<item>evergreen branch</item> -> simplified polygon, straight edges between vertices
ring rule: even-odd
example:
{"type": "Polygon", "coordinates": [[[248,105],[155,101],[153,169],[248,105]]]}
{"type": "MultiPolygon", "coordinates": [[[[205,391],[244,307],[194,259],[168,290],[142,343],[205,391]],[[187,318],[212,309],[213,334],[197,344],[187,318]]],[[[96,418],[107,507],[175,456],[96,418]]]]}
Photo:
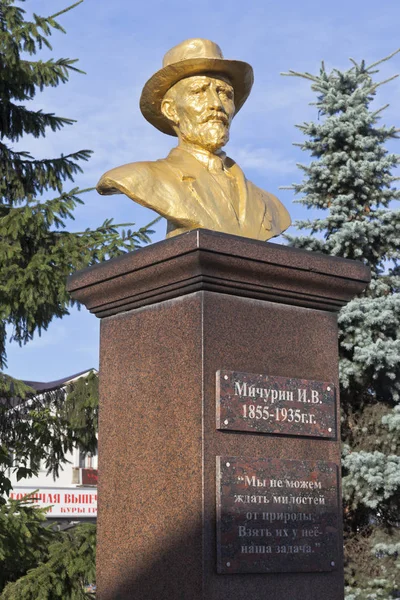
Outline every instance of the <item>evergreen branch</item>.
{"type": "Polygon", "coordinates": [[[35,390],[23,382],[14,378],[7,374],[0,372],[0,396],[3,401],[9,400],[13,401],[17,397],[24,400],[28,397],[33,395],[36,393],[35,390]]]}
{"type": "Polygon", "coordinates": [[[393,57],[400,52],[400,48],[384,58],[379,60],[374,63],[373,63],[368,67],[365,69],[367,72],[371,69],[389,60],[393,57]]]}
{"type": "Polygon", "coordinates": [[[67,125],[73,124],[76,120],[56,116],[52,113],[44,113],[40,110],[36,111],[29,111],[23,106],[8,102],[0,103],[0,119],[2,131],[2,135],[13,141],[18,141],[24,133],[32,134],[36,138],[45,135],[45,128],[50,127],[52,131],[56,131],[67,125]]]}
{"type": "Polygon", "coordinates": [[[9,582],[2,593],[2,600],[14,600],[18,598],[72,598],[76,600],[88,600],[95,597],[92,593],[85,593],[84,586],[85,581],[95,582],[96,529],[96,526],[89,523],[83,523],[62,533],[54,532],[51,541],[48,546],[47,555],[39,561],[35,567],[25,571],[25,574],[16,581],[9,582]]]}
{"type": "Polygon", "coordinates": [[[82,3],[83,3],[84,0],[78,0],[78,1],[66,8],[48,17],[48,19],[54,19],[63,14],[71,10],[82,3]]]}
{"type": "Polygon", "coordinates": [[[68,59],[62,58],[55,61],[52,59],[44,62],[40,60],[38,61],[21,60],[17,65],[12,64],[8,64],[3,68],[2,77],[10,80],[6,90],[4,86],[1,86],[0,97],[4,102],[9,102],[12,98],[21,101],[34,99],[37,87],[41,91],[46,87],[55,87],[61,83],[66,83],[69,79],[71,71],[84,74],[84,71],[74,66],[77,61],[74,59],[68,59]]]}
{"type": "MultiPolygon", "coordinates": [[[[24,21],[23,17],[24,11],[18,8],[8,6],[5,21],[6,27],[3,31],[4,36],[9,38],[8,26],[12,31],[11,43],[8,49],[14,54],[14,58],[18,63],[19,59],[19,49],[32,54],[36,54],[36,45],[41,49],[43,44],[51,50],[52,48],[46,37],[50,35],[51,31],[48,19],[34,15],[34,22],[30,21],[24,21]],[[41,35],[38,30],[39,26],[43,31],[45,35],[41,35]]],[[[62,28],[55,22],[52,27],[62,30],[62,28]]]]}
{"type": "Polygon", "coordinates": [[[285,76],[295,76],[310,80],[314,82],[319,82],[319,78],[308,73],[301,73],[291,70],[290,71],[286,73],[281,71],[280,75],[285,76]]]}
{"type": "MultiPolygon", "coordinates": [[[[63,33],[66,33],[65,29],[58,23],[53,21],[51,17],[47,17],[43,18],[33,13],[33,17],[36,25],[41,28],[46,36],[51,35],[51,27],[63,33]]],[[[52,51],[52,47],[45,37],[45,42],[47,47],[52,51]]]]}
{"type": "MultiPolygon", "coordinates": [[[[105,221],[105,223],[97,229],[104,231],[108,229],[115,231],[118,229],[125,227],[131,227],[136,224],[132,222],[117,224],[113,224],[113,219],[109,219],[105,221]]],[[[138,230],[138,233],[142,233],[146,231],[163,218],[160,216],[138,230]]],[[[86,231],[74,232],[74,235],[80,236],[87,235],[88,230],[84,230],[86,231]]],[[[82,194],[81,193],[93,190],[94,188],[89,188],[86,190],[82,190],[76,193],[82,194]]]]}
{"type": "Polygon", "coordinates": [[[397,74],[383,81],[373,85],[371,88],[371,92],[373,92],[379,87],[399,77],[399,74],[397,74]]]}
{"type": "Polygon", "coordinates": [[[379,109],[371,113],[372,117],[375,117],[382,112],[387,109],[390,105],[391,104],[387,104],[385,105],[379,109]]]}
{"type": "Polygon", "coordinates": [[[63,181],[69,180],[73,181],[74,175],[83,171],[77,161],[82,160],[87,161],[92,153],[88,150],[83,150],[53,159],[44,159],[40,160],[34,159],[26,152],[14,152],[8,149],[4,144],[0,143],[0,171],[3,175],[0,179],[0,204],[2,196],[8,200],[7,204],[13,205],[21,202],[26,198],[29,202],[35,196],[40,194],[49,189],[56,190],[61,194],[63,181]]]}
{"type": "MultiPolygon", "coordinates": [[[[58,161],[62,160],[67,161],[71,159],[78,160],[87,160],[94,151],[88,150],[81,150],[77,152],[71,153],[67,155],[61,155],[61,157],[56,159],[33,159],[31,155],[27,152],[19,152],[13,151],[7,148],[8,153],[13,156],[11,160],[18,161],[19,165],[20,164],[39,166],[41,165],[48,166],[52,165],[58,161]],[[22,156],[25,160],[20,160],[22,156]]],[[[0,150],[7,147],[0,142],[0,150]]]]}
{"type": "Polygon", "coordinates": [[[80,189],[74,194],[79,195],[90,192],[91,191],[93,191],[97,188],[93,187],[89,187],[89,188],[80,189]]]}
{"type": "MultiPolygon", "coordinates": [[[[23,162],[32,164],[33,165],[41,165],[52,164],[56,160],[60,159],[33,159],[29,152],[19,151],[14,151],[10,149],[4,144],[0,141],[0,157],[2,152],[4,155],[9,154],[12,158],[12,160],[20,160],[22,156],[25,160],[23,162]]],[[[62,160],[67,160],[72,159],[76,160],[78,159],[87,160],[94,151],[85,149],[80,151],[61,156],[62,160]]]]}
{"type": "Polygon", "coordinates": [[[45,68],[53,72],[53,78],[52,82],[47,84],[48,85],[57,86],[59,79],[64,83],[68,81],[68,70],[70,70],[82,74],[86,74],[86,72],[73,66],[75,63],[80,62],[76,59],[61,58],[54,61],[50,58],[47,62],[23,60],[19,64],[32,68],[32,74],[36,78],[40,77],[41,73],[45,68]]]}
{"type": "MultiPolygon", "coordinates": [[[[22,206],[17,208],[13,208],[12,216],[17,217],[18,213],[23,213],[29,206],[32,216],[41,213],[45,220],[47,225],[49,226],[54,224],[57,228],[66,227],[62,219],[67,218],[74,220],[73,210],[77,204],[83,204],[83,202],[79,196],[83,194],[94,190],[94,187],[82,189],[74,188],[68,192],[64,192],[59,196],[43,202],[39,201],[28,201],[27,205],[22,206]]],[[[5,222],[3,219],[3,227],[5,226],[5,222]]]]}

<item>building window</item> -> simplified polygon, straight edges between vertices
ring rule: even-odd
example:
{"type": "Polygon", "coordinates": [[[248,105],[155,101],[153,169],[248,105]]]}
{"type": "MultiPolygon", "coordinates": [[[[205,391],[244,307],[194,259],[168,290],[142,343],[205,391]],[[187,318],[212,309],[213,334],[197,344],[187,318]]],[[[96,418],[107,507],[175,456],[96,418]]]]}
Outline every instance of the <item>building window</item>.
{"type": "Polygon", "coordinates": [[[79,455],[79,467],[82,468],[92,468],[97,469],[97,454],[86,453],[80,450],[79,455]]]}

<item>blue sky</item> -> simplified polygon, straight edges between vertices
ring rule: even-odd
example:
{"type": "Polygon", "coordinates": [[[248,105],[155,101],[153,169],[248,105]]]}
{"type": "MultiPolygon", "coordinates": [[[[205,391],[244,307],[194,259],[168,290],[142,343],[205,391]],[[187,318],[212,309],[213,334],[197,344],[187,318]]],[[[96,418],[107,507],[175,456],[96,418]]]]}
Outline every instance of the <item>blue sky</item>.
{"type": "MultiPolygon", "coordinates": [[[[227,151],[257,185],[277,195],[286,205],[294,219],[305,217],[305,208],[293,203],[293,192],[280,190],[280,186],[300,181],[302,175],[295,163],[308,161],[308,157],[291,144],[303,138],[294,125],[317,117],[315,108],[308,104],[315,99],[307,81],[279,75],[289,69],[317,73],[322,59],[328,68],[347,68],[351,57],[372,63],[396,50],[399,44],[400,3],[395,0],[338,0],[331,2],[316,0],[287,0],[283,2],[259,0],[221,2],[182,0],[112,0],[86,0],[83,4],[58,19],[67,30],[67,35],[57,33],[52,36],[53,52],[43,52],[41,58],[60,57],[79,58],[79,66],[87,75],[73,75],[68,84],[37,95],[30,106],[78,120],[74,125],[40,140],[25,137],[17,148],[30,151],[37,157],[52,157],[85,148],[93,150],[94,154],[75,183],[83,188],[95,185],[103,172],[115,166],[137,160],[152,160],[164,157],[175,143],[173,138],[161,134],[144,120],[138,107],[141,90],[148,78],[161,67],[162,57],[168,49],[187,38],[203,37],[218,42],[225,57],[247,61],[254,67],[255,81],[252,93],[233,123],[227,151]]],[[[99,321],[83,308],[60,320],[55,320],[48,329],[22,349],[12,343],[8,348],[8,372],[18,378],[49,381],[98,365],[99,321]]],[[[111,217],[117,222],[135,222],[138,228],[154,219],[155,213],[137,205],[124,196],[103,197],[92,191],[84,196],[85,205],[77,209],[75,222],[69,225],[72,230],[94,227],[111,217]]],[[[380,89],[378,104],[392,103],[382,119],[386,124],[399,126],[400,79],[380,89]]],[[[27,0],[23,5],[28,14],[34,12],[43,16],[55,13],[68,5],[62,0],[27,0]]],[[[382,79],[400,72],[400,55],[381,67],[382,79]]],[[[165,221],[157,225],[153,241],[159,241],[165,237],[165,221]]]]}

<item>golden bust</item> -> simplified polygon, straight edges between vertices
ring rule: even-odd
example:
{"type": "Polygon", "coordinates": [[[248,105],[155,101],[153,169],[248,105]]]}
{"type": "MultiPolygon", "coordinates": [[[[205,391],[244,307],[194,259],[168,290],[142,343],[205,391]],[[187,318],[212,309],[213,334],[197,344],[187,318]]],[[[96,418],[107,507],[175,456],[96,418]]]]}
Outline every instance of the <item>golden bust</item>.
{"type": "Polygon", "coordinates": [[[164,133],[178,137],[178,144],[165,159],[127,164],[110,170],[101,177],[96,189],[101,194],[125,194],[136,202],[154,210],[167,219],[167,238],[193,229],[204,228],[260,240],[266,240],[278,235],[290,225],[290,216],[283,204],[273,195],[262,190],[246,179],[240,167],[220,149],[228,142],[231,121],[249,96],[253,82],[252,66],[244,62],[224,59],[220,48],[213,42],[202,39],[190,39],[169,50],[164,58],[163,66],[144,86],[140,102],[141,113],[151,124],[164,133]]]}

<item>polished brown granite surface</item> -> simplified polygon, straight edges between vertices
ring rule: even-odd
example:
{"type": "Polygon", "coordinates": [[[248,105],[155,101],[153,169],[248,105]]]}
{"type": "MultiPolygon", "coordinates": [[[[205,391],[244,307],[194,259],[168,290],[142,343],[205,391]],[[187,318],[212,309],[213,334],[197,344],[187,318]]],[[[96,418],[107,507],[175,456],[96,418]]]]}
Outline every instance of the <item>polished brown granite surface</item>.
{"type": "Polygon", "coordinates": [[[193,231],[74,275],[68,284],[74,296],[102,318],[101,326],[101,393],[99,449],[98,596],[101,600],[249,600],[290,598],[294,600],[343,600],[343,575],[341,566],[329,572],[311,573],[217,574],[216,515],[216,456],[232,456],[327,461],[340,464],[339,440],[216,430],[216,373],[219,369],[332,382],[338,387],[336,311],[366,286],[370,274],[362,264],[206,231],[193,231]]]}
{"type": "Polygon", "coordinates": [[[369,282],[369,270],[361,263],[269,243],[264,243],[235,236],[217,233],[206,230],[196,230],[122,256],[79,272],[70,277],[68,287],[73,296],[99,317],[103,317],[203,290],[332,311],[336,311],[345,304],[369,282]]]}

